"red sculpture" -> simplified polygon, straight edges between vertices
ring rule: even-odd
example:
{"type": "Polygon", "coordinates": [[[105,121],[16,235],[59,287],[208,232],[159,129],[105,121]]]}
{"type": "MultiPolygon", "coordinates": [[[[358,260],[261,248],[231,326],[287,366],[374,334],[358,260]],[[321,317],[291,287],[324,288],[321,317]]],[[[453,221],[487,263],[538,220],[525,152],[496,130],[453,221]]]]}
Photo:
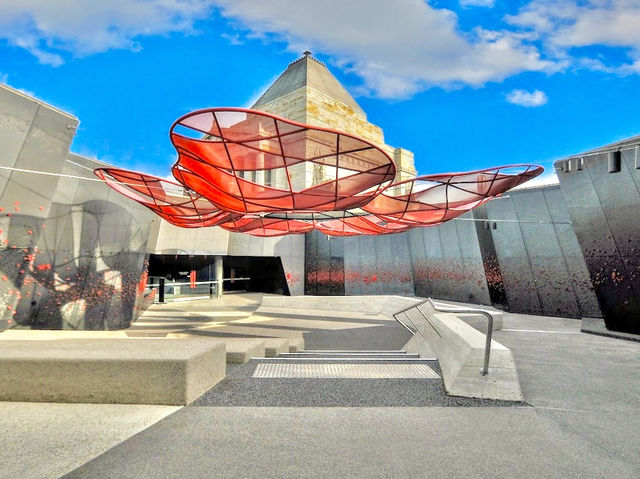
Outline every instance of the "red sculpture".
{"type": "Polygon", "coordinates": [[[111,168],[100,168],[93,171],[113,189],[147,207],[167,221],[177,226],[191,228],[213,226],[228,222],[241,216],[236,214],[220,210],[208,200],[187,190],[183,185],[157,177],[123,169],[111,168]]]}
{"type": "Polygon", "coordinates": [[[182,183],[206,197],[222,210],[244,214],[284,211],[329,211],[350,209],[365,205],[394,180],[396,170],[394,162],[383,150],[366,141],[345,133],[298,123],[263,112],[234,108],[215,108],[190,113],[176,121],[170,131],[170,138],[178,152],[178,160],[173,168],[173,175],[182,183]]]}
{"type": "Polygon", "coordinates": [[[519,185],[542,173],[543,167],[532,165],[511,165],[468,172],[430,175],[421,176],[393,184],[369,203],[363,207],[364,210],[387,220],[411,226],[423,226],[437,224],[455,218],[514,187],[519,185]]]}
{"type": "Polygon", "coordinates": [[[179,155],[171,171],[179,183],[135,172],[114,168],[96,168],[95,173],[117,191],[151,209],[172,224],[183,227],[219,226],[230,231],[266,237],[309,232],[315,229],[333,236],[376,235],[401,232],[413,227],[435,225],[456,217],[522,183],[542,173],[543,168],[535,165],[514,165],[462,173],[427,175],[392,184],[396,171],[395,163],[384,151],[371,143],[346,133],[302,124],[260,111],[236,108],[213,108],[190,113],[177,120],[171,127],[170,137],[179,155]]]}

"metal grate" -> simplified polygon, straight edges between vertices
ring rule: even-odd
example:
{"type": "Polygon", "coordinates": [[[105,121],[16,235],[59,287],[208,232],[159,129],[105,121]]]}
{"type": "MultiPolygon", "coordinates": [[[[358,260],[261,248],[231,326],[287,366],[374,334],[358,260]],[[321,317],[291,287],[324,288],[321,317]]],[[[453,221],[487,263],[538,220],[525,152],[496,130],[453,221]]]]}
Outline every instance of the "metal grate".
{"type": "Polygon", "coordinates": [[[338,378],[361,379],[408,378],[439,378],[438,374],[426,364],[415,363],[395,364],[368,364],[346,363],[305,364],[295,363],[259,363],[253,374],[253,378],[338,378]]]}

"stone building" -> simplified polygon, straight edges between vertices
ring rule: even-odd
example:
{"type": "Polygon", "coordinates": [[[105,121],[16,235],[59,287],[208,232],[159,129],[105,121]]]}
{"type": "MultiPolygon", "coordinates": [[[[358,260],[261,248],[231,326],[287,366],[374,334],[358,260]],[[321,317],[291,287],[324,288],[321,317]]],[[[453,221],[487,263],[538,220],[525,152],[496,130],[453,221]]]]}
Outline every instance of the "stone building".
{"type": "MultiPolygon", "coordinates": [[[[315,126],[347,132],[369,141],[382,148],[395,161],[397,168],[396,182],[416,176],[413,153],[406,149],[386,145],[382,128],[369,122],[366,114],[355,100],[331,73],[325,64],[314,58],[308,51],[303,56],[290,64],[287,68],[253,105],[252,109],[262,110],[288,119],[315,126]]],[[[313,176],[313,169],[309,167],[308,175],[313,176]]]]}

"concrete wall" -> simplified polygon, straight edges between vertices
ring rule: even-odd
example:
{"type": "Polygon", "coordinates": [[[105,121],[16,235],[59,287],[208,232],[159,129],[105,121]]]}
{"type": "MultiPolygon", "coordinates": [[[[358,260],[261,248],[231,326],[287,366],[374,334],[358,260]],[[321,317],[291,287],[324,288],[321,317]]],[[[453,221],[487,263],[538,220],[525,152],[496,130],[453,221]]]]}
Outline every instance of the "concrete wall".
{"type": "Polygon", "coordinates": [[[578,318],[586,316],[598,316],[599,312],[584,261],[559,187],[552,186],[509,192],[506,197],[493,200],[474,213],[477,218],[487,218],[491,237],[496,250],[499,275],[503,283],[502,288],[505,292],[507,309],[514,312],[578,318]]]}
{"type": "Polygon", "coordinates": [[[50,213],[59,178],[55,176],[38,175],[12,170],[13,168],[42,171],[57,174],[63,170],[71,141],[78,123],[77,119],[5,86],[0,84],[0,164],[0,222],[0,330],[15,325],[25,300],[31,300],[31,295],[23,289],[32,283],[33,262],[40,251],[38,245],[40,237],[44,231],[46,220],[50,213]]]}
{"type": "Polygon", "coordinates": [[[317,295],[400,294],[492,305],[514,312],[570,317],[599,316],[599,311],[586,268],[559,187],[553,186],[512,192],[454,220],[435,227],[415,228],[407,232],[393,235],[331,238],[317,232],[307,235],[306,243],[307,255],[305,265],[305,293],[317,295]]]}
{"type": "Polygon", "coordinates": [[[594,287],[598,302],[608,329],[640,334],[640,241],[640,165],[636,163],[636,145],[640,144],[640,137],[630,141],[605,147],[604,151],[573,158],[556,163],[561,189],[594,287]],[[608,151],[621,150],[620,171],[610,173],[608,166],[608,151]]]}
{"type": "Polygon", "coordinates": [[[79,121],[69,115],[10,88],[0,85],[0,226],[0,329],[16,327],[72,329],[115,329],[128,326],[135,313],[136,304],[140,296],[139,284],[143,277],[151,215],[147,210],[123,198],[93,176],[93,169],[104,164],[70,154],[68,150],[79,121]],[[86,178],[79,180],[70,176],[86,178]]]}

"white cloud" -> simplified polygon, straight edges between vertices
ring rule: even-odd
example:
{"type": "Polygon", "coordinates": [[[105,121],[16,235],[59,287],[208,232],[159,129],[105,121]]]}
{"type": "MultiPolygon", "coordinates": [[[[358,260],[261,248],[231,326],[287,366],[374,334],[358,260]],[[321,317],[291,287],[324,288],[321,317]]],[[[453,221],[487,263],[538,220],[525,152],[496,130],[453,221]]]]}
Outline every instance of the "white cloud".
{"type": "Polygon", "coordinates": [[[495,0],[459,0],[460,5],[464,7],[470,6],[473,7],[493,7],[495,3],[495,0]]]}
{"type": "Polygon", "coordinates": [[[557,58],[565,58],[576,66],[596,70],[623,73],[640,73],[640,0],[590,0],[578,2],[574,0],[534,0],[522,8],[517,15],[506,16],[505,20],[512,25],[534,32],[544,43],[549,52],[557,58]],[[609,63],[604,59],[578,56],[574,58],[572,48],[589,46],[599,46],[618,47],[626,49],[630,61],[626,63],[609,63]]]}
{"type": "MultiPolygon", "coordinates": [[[[498,81],[523,71],[551,71],[554,63],[542,59],[535,46],[527,43],[527,36],[508,31],[489,31],[480,26],[468,32],[461,31],[457,15],[450,10],[433,7],[423,0],[406,0],[399,2],[384,0],[330,0],[301,2],[297,0],[271,0],[267,2],[248,0],[113,0],[106,2],[91,2],[84,0],[21,0],[21,2],[0,2],[0,37],[31,52],[41,62],[55,66],[62,64],[67,53],[81,56],[116,48],[140,48],[136,41],[142,36],[164,34],[175,31],[192,32],[196,21],[209,17],[218,6],[225,15],[244,27],[254,37],[270,38],[274,35],[287,41],[291,50],[300,51],[305,47],[331,55],[345,67],[354,71],[364,79],[363,90],[384,97],[404,97],[434,85],[449,87],[464,85],[480,86],[491,81],[498,81]]],[[[236,35],[227,35],[233,44],[243,41],[236,35]]],[[[491,3],[484,0],[469,0],[476,3],[491,3]]]]}
{"type": "Polygon", "coordinates": [[[6,39],[9,43],[28,50],[42,63],[57,66],[64,62],[63,54],[67,52],[82,56],[117,48],[138,48],[135,40],[138,36],[164,34],[175,31],[190,32],[196,20],[207,17],[211,13],[214,0],[110,0],[106,2],[81,0],[21,0],[0,2],[0,38],[6,39]]]}
{"type": "Polygon", "coordinates": [[[547,96],[542,90],[536,90],[531,92],[519,89],[516,89],[509,92],[506,96],[506,100],[510,103],[525,107],[539,107],[544,105],[549,101],[547,96]]]}
{"type": "Polygon", "coordinates": [[[0,72],[0,83],[7,84],[8,82],[8,74],[0,72]]]}
{"type": "Polygon", "coordinates": [[[321,2],[305,2],[302,9],[299,0],[272,0],[268,2],[256,2],[252,0],[218,0],[224,15],[237,21],[253,34],[265,37],[272,35],[287,42],[291,50],[302,51],[304,47],[332,55],[342,66],[360,75],[369,91],[381,97],[404,97],[433,85],[451,87],[465,84],[479,86],[491,81],[498,81],[524,71],[552,71],[554,64],[541,58],[536,48],[527,42],[527,36],[507,31],[490,31],[480,27],[461,33],[457,15],[450,10],[433,7],[423,0],[407,0],[400,2],[390,2],[386,0],[325,0],[321,2]]]}
{"type": "MultiPolygon", "coordinates": [[[[284,40],[291,51],[300,52],[305,49],[329,55],[340,67],[361,77],[364,83],[356,88],[361,92],[389,98],[407,97],[421,90],[434,86],[453,88],[466,85],[477,87],[528,71],[552,73],[571,66],[620,74],[640,74],[640,0],[533,0],[523,6],[516,14],[505,17],[504,27],[491,30],[481,25],[464,30],[456,13],[424,0],[405,0],[398,2],[383,0],[269,0],[111,0],[104,2],[81,0],[34,0],[0,1],[0,38],[31,52],[40,62],[54,66],[62,64],[69,54],[82,56],[117,48],[138,49],[141,37],[177,32],[194,33],[196,22],[221,12],[243,31],[221,33],[232,44],[240,44],[244,37],[284,40]],[[628,61],[616,64],[606,57],[591,57],[576,53],[573,47],[587,47],[592,45],[620,46],[628,52],[628,61]]],[[[461,6],[492,6],[495,0],[458,0],[461,6]]],[[[464,15],[467,9],[463,8],[458,15],[464,15]]]]}
{"type": "Polygon", "coordinates": [[[244,42],[241,37],[240,34],[236,33],[237,34],[231,34],[223,33],[222,32],[221,37],[225,38],[231,45],[240,45],[244,44],[244,42]]]}

